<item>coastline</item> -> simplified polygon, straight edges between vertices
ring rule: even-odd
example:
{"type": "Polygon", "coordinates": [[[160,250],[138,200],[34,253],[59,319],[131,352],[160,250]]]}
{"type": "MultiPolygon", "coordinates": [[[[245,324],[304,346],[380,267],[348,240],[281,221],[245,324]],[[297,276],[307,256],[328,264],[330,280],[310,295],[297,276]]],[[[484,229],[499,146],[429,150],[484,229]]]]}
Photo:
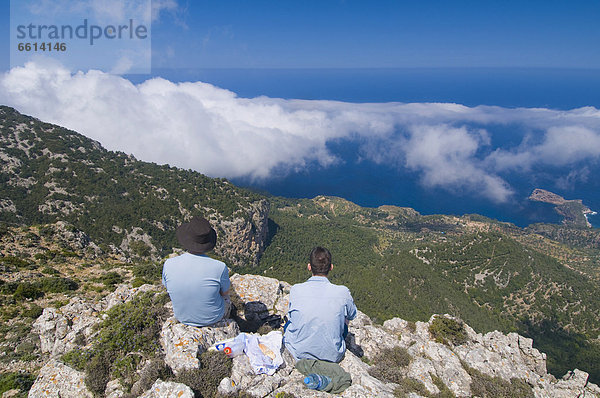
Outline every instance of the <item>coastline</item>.
{"type": "Polygon", "coordinates": [[[599,214],[597,212],[590,209],[588,209],[583,211],[583,214],[586,220],[587,226],[591,228],[593,228],[593,226],[590,222],[588,216],[591,215],[595,215],[599,214]]]}

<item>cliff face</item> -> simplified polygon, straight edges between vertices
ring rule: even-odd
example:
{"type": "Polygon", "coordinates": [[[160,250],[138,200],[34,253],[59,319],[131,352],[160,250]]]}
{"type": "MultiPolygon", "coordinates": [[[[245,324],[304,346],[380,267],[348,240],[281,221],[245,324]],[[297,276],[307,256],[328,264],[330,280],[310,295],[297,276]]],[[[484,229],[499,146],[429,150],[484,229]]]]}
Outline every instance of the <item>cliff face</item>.
{"type": "MultiPolygon", "coordinates": [[[[482,335],[463,324],[461,341],[436,341],[432,326],[441,319],[461,323],[449,316],[432,316],[428,322],[411,323],[399,318],[388,320],[382,325],[376,325],[360,311],[358,317],[350,323],[346,356],[340,364],[352,377],[352,385],[342,393],[341,397],[390,397],[406,395],[412,397],[430,396],[444,392],[445,396],[467,397],[476,396],[511,396],[509,391],[518,391],[520,396],[543,397],[600,397],[600,388],[587,380],[587,373],[577,370],[568,373],[559,381],[546,372],[546,355],[532,347],[532,340],[513,333],[506,335],[496,331],[482,335]],[[406,357],[402,363],[394,363],[383,356],[395,351],[405,353],[406,357]],[[485,388],[497,388],[496,395],[485,395],[485,388]]],[[[60,356],[87,341],[87,347],[94,344],[96,330],[93,326],[100,322],[100,313],[130,300],[143,292],[160,292],[161,288],[145,285],[138,289],[123,286],[100,302],[90,303],[74,298],[71,303],[59,309],[47,308],[34,324],[34,331],[38,334],[49,361],[42,369],[28,396],[84,397],[93,395],[86,386],[85,375],[59,361],[60,356]]],[[[239,320],[226,319],[213,327],[197,328],[182,325],[173,318],[169,302],[166,306],[168,313],[159,333],[161,359],[176,375],[200,367],[198,356],[218,341],[233,337],[241,331],[238,322],[285,314],[290,285],[275,279],[252,275],[235,275],[231,277],[236,296],[239,320]]],[[[297,397],[326,397],[330,394],[308,390],[302,384],[303,377],[294,367],[290,356],[283,351],[284,363],[273,376],[255,375],[245,354],[234,358],[230,374],[221,380],[218,386],[219,393],[232,396],[270,397],[285,393],[297,397]]],[[[151,388],[139,395],[146,397],[193,397],[192,388],[180,383],[156,378],[146,382],[151,388]]],[[[106,397],[124,397],[124,388],[116,378],[106,384],[106,397]]]]}
{"type": "Polygon", "coordinates": [[[249,265],[252,266],[257,266],[261,256],[264,251],[268,232],[268,217],[270,206],[268,200],[260,200],[249,204],[243,209],[245,213],[245,217],[237,217],[232,220],[226,219],[219,214],[214,214],[210,218],[211,224],[215,225],[218,232],[218,244],[214,251],[225,258],[229,259],[230,265],[239,266],[249,265]]]}

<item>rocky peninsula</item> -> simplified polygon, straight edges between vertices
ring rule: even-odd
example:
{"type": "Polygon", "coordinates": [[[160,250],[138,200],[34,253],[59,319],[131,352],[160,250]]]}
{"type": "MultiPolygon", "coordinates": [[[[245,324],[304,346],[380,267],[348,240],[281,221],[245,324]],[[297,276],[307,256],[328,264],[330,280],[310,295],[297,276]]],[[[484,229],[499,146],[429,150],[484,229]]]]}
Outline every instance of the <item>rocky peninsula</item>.
{"type": "Polygon", "coordinates": [[[568,200],[559,195],[543,189],[535,189],[528,198],[529,200],[552,204],[555,205],[555,211],[563,217],[562,223],[565,225],[591,228],[592,227],[587,218],[587,214],[597,214],[582,203],[582,199],[568,200]]]}

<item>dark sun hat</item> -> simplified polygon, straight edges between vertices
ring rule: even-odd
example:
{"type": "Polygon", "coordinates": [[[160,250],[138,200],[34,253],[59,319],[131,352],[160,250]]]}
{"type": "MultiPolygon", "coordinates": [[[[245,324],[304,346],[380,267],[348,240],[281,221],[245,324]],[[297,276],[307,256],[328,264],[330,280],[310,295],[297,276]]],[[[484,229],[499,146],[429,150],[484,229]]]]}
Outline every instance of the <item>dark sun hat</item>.
{"type": "Polygon", "coordinates": [[[216,243],[217,234],[206,219],[198,217],[194,217],[190,222],[180,225],[176,231],[176,235],[179,242],[187,251],[193,254],[202,254],[213,249],[216,243]]]}

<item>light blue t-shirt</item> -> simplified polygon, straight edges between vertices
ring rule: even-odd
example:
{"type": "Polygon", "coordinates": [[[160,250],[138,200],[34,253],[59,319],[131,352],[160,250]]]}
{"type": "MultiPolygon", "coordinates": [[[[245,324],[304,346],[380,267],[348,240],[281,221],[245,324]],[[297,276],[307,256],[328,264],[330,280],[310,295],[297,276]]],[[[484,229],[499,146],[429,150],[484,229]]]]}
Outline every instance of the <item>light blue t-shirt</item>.
{"type": "Polygon", "coordinates": [[[201,327],[215,323],[223,317],[225,309],[224,299],[219,293],[229,291],[230,283],[227,266],[222,262],[203,255],[195,255],[187,253],[166,260],[163,267],[162,282],[166,288],[173,304],[174,316],[181,322],[188,325],[201,327]]]}
{"type": "Polygon", "coordinates": [[[351,320],[355,318],[357,310],[348,288],[344,286],[330,283],[326,276],[312,276],[306,282],[292,286],[289,298],[288,323],[284,335],[284,345],[296,359],[316,359],[334,362],[339,362],[343,358],[346,348],[345,342],[342,337],[346,319],[351,320]]]}

